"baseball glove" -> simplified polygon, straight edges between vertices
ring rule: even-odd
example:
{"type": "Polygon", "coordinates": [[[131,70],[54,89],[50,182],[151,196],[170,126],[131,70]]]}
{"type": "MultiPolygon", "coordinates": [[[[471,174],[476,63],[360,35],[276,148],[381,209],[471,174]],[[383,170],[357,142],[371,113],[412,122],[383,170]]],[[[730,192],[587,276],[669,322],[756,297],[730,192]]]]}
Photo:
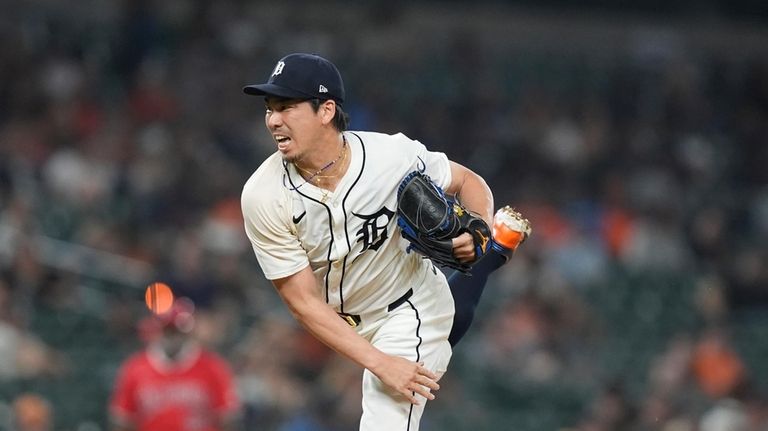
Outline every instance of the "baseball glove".
{"type": "Polygon", "coordinates": [[[400,184],[398,191],[398,224],[401,229],[401,235],[410,242],[407,251],[414,250],[441,266],[449,267],[467,273],[473,264],[486,254],[491,245],[491,232],[486,222],[480,218],[473,215],[457,202],[447,198],[442,189],[438,186],[426,175],[417,170],[407,175],[400,184]],[[461,262],[454,256],[451,239],[465,232],[471,233],[475,247],[475,260],[471,262],[461,262]]]}

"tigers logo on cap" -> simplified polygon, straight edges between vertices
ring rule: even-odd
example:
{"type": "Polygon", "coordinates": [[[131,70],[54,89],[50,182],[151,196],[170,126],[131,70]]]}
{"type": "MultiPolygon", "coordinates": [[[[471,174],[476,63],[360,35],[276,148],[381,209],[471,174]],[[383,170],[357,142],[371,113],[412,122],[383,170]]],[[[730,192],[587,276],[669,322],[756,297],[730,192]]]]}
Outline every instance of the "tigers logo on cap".
{"type": "Polygon", "coordinates": [[[285,62],[283,61],[278,61],[278,62],[275,67],[271,76],[276,76],[281,74],[285,66],[285,62]]]}
{"type": "Polygon", "coordinates": [[[247,85],[242,89],[246,94],[278,97],[303,100],[316,98],[322,100],[332,99],[339,104],[343,103],[345,95],[343,81],[339,72],[335,65],[326,59],[314,54],[294,53],[284,57],[277,62],[267,82],[262,84],[247,85]]]}

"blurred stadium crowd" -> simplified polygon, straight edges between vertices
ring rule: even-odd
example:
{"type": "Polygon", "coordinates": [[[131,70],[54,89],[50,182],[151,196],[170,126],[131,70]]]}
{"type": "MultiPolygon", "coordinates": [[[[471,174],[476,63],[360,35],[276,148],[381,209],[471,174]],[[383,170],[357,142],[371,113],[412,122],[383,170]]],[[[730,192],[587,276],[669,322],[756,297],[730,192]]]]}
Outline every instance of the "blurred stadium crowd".
{"type": "Polygon", "coordinates": [[[297,328],[257,266],[242,230],[238,193],[248,176],[274,148],[263,128],[261,103],[241,95],[241,85],[265,79],[277,58],[291,51],[317,52],[335,61],[345,77],[353,128],[406,133],[486,177],[499,204],[512,203],[533,221],[534,235],[488,286],[476,325],[456,352],[453,367],[422,423],[423,430],[579,430],[750,431],[768,429],[765,357],[768,345],[768,31],[712,22],[705,41],[660,25],[582,16],[564,25],[561,17],[502,8],[353,2],[280,4],[238,1],[99,1],[61,2],[38,0],[7,7],[0,19],[0,430],[107,430],[106,401],[119,361],[140,345],[135,325],[147,312],[141,301],[145,284],[162,279],[199,306],[198,337],[231,360],[245,406],[244,429],[343,431],[356,429],[359,407],[358,371],[297,328]]]}

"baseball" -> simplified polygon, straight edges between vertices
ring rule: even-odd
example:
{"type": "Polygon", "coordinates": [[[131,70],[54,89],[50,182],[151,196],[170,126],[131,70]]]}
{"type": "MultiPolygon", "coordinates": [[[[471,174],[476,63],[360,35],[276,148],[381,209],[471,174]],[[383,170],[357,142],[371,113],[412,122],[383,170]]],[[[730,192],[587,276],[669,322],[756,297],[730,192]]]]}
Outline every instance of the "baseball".
{"type": "Polygon", "coordinates": [[[167,284],[160,282],[155,282],[146,287],[145,294],[145,302],[147,307],[155,314],[161,314],[167,312],[173,304],[174,300],[174,296],[172,290],[167,284]]]}

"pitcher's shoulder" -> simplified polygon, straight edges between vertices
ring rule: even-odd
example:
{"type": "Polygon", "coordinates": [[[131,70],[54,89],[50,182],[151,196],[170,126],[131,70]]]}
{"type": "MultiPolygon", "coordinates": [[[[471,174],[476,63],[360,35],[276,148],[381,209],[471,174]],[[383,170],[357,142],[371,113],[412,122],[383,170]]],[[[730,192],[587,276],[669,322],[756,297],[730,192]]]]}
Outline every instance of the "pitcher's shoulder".
{"type": "Polygon", "coordinates": [[[251,201],[258,201],[276,199],[281,195],[283,178],[285,172],[282,159],[280,153],[276,152],[265,160],[248,179],[243,187],[241,198],[242,202],[251,201]]]}
{"type": "Polygon", "coordinates": [[[399,158],[403,156],[418,153],[424,148],[420,142],[412,139],[400,132],[394,134],[366,131],[353,131],[349,133],[359,139],[365,147],[365,151],[379,158],[399,158]]]}

